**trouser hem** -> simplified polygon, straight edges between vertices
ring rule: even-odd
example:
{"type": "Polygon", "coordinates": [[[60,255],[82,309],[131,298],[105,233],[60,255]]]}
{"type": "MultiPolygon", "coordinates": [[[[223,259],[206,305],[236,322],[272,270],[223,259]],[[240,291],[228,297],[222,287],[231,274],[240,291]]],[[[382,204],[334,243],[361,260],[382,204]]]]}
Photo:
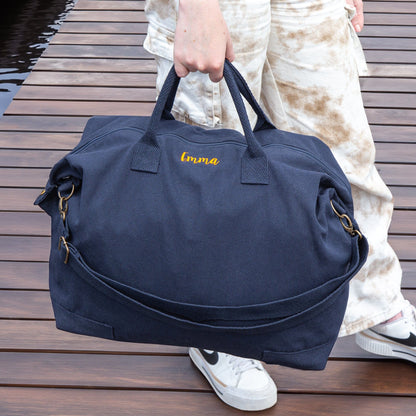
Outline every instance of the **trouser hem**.
{"type": "Polygon", "coordinates": [[[378,314],[371,316],[366,317],[358,321],[347,324],[343,323],[340,329],[338,337],[342,337],[354,334],[365,330],[369,328],[379,324],[391,318],[397,314],[402,311],[405,305],[405,299],[401,296],[395,302],[391,304],[389,308],[378,314]]]}

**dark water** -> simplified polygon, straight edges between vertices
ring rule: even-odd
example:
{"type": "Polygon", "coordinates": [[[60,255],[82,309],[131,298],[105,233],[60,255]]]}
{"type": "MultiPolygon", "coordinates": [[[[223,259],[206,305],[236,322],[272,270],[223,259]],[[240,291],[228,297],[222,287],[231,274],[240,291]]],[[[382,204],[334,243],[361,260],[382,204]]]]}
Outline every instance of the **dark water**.
{"type": "Polygon", "coordinates": [[[1,3],[0,20],[0,116],[2,115],[23,82],[46,47],[50,39],[58,29],[64,18],[73,6],[76,1],[62,0],[14,0],[1,3]]]}

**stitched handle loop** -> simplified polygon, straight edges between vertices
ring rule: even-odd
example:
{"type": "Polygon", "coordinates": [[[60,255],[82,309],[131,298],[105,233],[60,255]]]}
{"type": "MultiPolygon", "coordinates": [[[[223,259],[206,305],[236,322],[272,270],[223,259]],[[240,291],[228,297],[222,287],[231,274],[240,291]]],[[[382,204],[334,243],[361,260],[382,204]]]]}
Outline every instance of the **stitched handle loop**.
{"type": "MultiPolygon", "coordinates": [[[[268,162],[267,158],[251,127],[241,95],[244,96],[258,116],[258,120],[254,131],[266,128],[274,128],[255,99],[242,76],[229,61],[225,59],[224,70],[224,77],[236,108],[244,133],[247,144],[247,148],[241,159],[241,183],[248,184],[269,184],[268,162]]],[[[161,150],[156,137],[158,125],[162,119],[174,119],[170,113],[180,80],[175,71],[174,67],[172,67],[163,85],[145,133],[134,147],[131,163],[131,169],[135,171],[147,172],[157,174],[159,167],[161,155],[161,150]]]]}

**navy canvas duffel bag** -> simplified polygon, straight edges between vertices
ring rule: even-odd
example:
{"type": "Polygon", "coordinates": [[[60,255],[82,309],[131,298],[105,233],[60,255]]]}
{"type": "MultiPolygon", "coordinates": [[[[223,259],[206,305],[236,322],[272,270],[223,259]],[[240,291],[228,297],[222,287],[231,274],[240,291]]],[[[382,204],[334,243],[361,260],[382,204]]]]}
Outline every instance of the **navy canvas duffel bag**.
{"type": "Polygon", "coordinates": [[[317,138],[278,130],[268,120],[240,75],[230,63],[225,62],[224,75],[243,127],[244,135],[230,129],[204,129],[174,120],[170,112],[179,81],[173,67],[165,82],[151,117],[110,116],[90,118],[78,145],[53,167],[45,189],[36,201],[51,217],[50,292],[57,329],[115,340],[199,347],[303,369],[323,369],[336,339],[346,307],[349,281],[364,263],[369,248],[354,219],[350,185],[328,147],[317,138]],[[257,112],[258,120],[253,132],[240,93],[257,112]]]}

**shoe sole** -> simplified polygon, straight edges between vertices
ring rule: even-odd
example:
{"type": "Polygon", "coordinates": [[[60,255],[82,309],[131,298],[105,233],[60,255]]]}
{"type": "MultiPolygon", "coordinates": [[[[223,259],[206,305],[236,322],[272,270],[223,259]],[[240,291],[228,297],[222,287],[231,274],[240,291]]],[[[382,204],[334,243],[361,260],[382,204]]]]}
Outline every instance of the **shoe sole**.
{"type": "Polygon", "coordinates": [[[416,363],[416,352],[399,344],[389,340],[373,332],[373,331],[366,330],[356,334],[355,340],[358,346],[367,351],[375,354],[380,355],[407,360],[416,363]]]}
{"type": "Polygon", "coordinates": [[[229,392],[226,387],[217,382],[210,370],[206,367],[203,359],[196,349],[190,348],[189,351],[189,355],[192,361],[205,377],[219,398],[225,403],[240,410],[249,411],[258,411],[267,409],[275,405],[277,401],[277,394],[275,386],[271,382],[269,387],[265,390],[264,395],[260,398],[245,398],[234,395],[229,392]]]}

